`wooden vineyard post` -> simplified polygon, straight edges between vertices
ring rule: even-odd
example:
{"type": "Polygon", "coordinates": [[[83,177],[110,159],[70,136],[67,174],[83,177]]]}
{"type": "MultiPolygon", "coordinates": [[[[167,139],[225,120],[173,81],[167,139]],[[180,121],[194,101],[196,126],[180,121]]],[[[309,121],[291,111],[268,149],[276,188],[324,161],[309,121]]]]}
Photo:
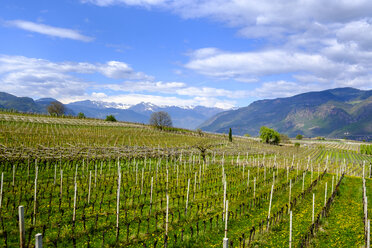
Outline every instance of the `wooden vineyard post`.
{"type": "Polygon", "coordinates": [[[332,191],[331,191],[333,194],[334,184],[334,176],[332,176],[332,189],[331,187],[332,191]]]}
{"type": "Polygon", "coordinates": [[[304,186],[305,176],[305,172],[303,172],[303,176],[302,185],[302,192],[304,192],[304,186]]]}
{"type": "Polygon", "coordinates": [[[43,234],[39,233],[35,235],[35,248],[42,248],[42,235],[43,234]]]}
{"type": "Polygon", "coordinates": [[[20,248],[24,248],[26,244],[25,241],[25,231],[24,214],[24,208],[23,206],[19,206],[19,224],[20,240],[20,248]]]}
{"type": "Polygon", "coordinates": [[[143,193],[143,189],[144,179],[144,168],[142,168],[141,184],[141,192],[140,190],[142,196],[143,193]]]}
{"type": "Polygon", "coordinates": [[[169,172],[167,168],[166,173],[167,171],[166,178],[166,192],[168,195],[168,188],[169,180],[168,182],[169,178],[169,172]]]}
{"type": "Polygon", "coordinates": [[[247,182],[247,189],[249,189],[249,185],[250,175],[250,170],[248,170],[248,174],[247,177],[248,175],[247,182]]]}
{"type": "Polygon", "coordinates": [[[2,206],[3,191],[3,181],[4,175],[3,171],[1,175],[1,179],[0,194],[0,211],[2,206]]]}
{"type": "Polygon", "coordinates": [[[186,201],[185,214],[185,219],[187,216],[187,212],[189,197],[189,191],[190,183],[190,179],[188,179],[187,195],[186,201]]]}
{"type": "Polygon", "coordinates": [[[292,244],[292,211],[290,211],[290,221],[289,236],[289,248],[291,248],[292,244]]]}
{"type": "Polygon", "coordinates": [[[150,199],[150,206],[149,213],[151,216],[152,205],[153,191],[153,177],[151,177],[151,184],[150,199]]]}
{"type": "Polygon", "coordinates": [[[292,211],[291,210],[291,191],[292,185],[291,180],[290,178],[289,192],[289,197],[288,208],[288,212],[292,211]]]}
{"type": "Polygon", "coordinates": [[[36,166],[35,176],[34,189],[34,210],[33,223],[35,226],[36,222],[36,217],[37,201],[37,187],[38,171],[38,166],[36,166]]]}
{"type": "Polygon", "coordinates": [[[76,184],[77,182],[78,168],[78,164],[76,164],[75,171],[74,183],[76,184]]]}
{"type": "Polygon", "coordinates": [[[370,221],[368,218],[367,229],[367,248],[370,248],[370,221]]]}
{"type": "Polygon", "coordinates": [[[77,189],[77,184],[75,181],[74,190],[74,199],[73,214],[73,225],[75,225],[76,215],[76,205],[77,189]]]}
{"type": "Polygon", "coordinates": [[[97,164],[95,164],[95,182],[94,189],[96,189],[97,179],[97,164]]]}
{"type": "Polygon", "coordinates": [[[166,223],[165,230],[165,247],[167,247],[168,233],[168,224],[169,218],[168,220],[169,210],[169,196],[167,193],[166,198],[167,203],[166,212],[166,221],[165,225],[166,223]]]}
{"type": "Polygon", "coordinates": [[[15,184],[15,166],[13,163],[13,176],[12,185],[14,188],[15,184]]]}
{"type": "Polygon", "coordinates": [[[254,187],[253,198],[255,198],[256,186],[256,177],[254,177],[254,187]]]}
{"type": "Polygon", "coordinates": [[[223,207],[223,217],[224,219],[224,215],[226,211],[226,189],[227,185],[225,184],[227,184],[225,180],[224,185],[224,192],[223,207]]]}
{"type": "Polygon", "coordinates": [[[56,183],[56,176],[57,170],[57,166],[55,163],[54,177],[54,186],[56,183]]]}
{"type": "Polygon", "coordinates": [[[314,217],[315,203],[315,193],[313,193],[313,198],[312,213],[312,223],[314,223],[314,217]]]}
{"type": "Polygon", "coordinates": [[[195,172],[194,186],[193,200],[195,200],[196,188],[197,173],[198,172],[195,172]]]}
{"type": "Polygon", "coordinates": [[[326,181],[325,188],[325,193],[324,206],[326,206],[327,198],[327,183],[326,181]]]}
{"type": "Polygon", "coordinates": [[[228,228],[227,230],[228,216],[228,200],[226,200],[226,209],[225,224],[225,236],[223,240],[223,248],[228,248],[228,241],[227,234],[228,228]]]}
{"type": "Polygon", "coordinates": [[[88,194],[88,205],[90,203],[91,189],[91,171],[89,171],[89,179],[88,194]]]}
{"type": "Polygon", "coordinates": [[[117,216],[116,225],[116,239],[118,242],[119,232],[119,218],[120,202],[120,194],[121,178],[121,174],[120,165],[118,165],[118,180],[117,197],[117,203],[116,218],[117,216]]]}
{"type": "Polygon", "coordinates": [[[274,186],[274,184],[272,184],[270,198],[269,207],[267,221],[267,232],[269,229],[270,214],[271,212],[272,201],[274,186]]]}
{"type": "Polygon", "coordinates": [[[60,177],[61,175],[60,180],[60,197],[62,201],[63,189],[63,170],[60,171],[60,177]]]}

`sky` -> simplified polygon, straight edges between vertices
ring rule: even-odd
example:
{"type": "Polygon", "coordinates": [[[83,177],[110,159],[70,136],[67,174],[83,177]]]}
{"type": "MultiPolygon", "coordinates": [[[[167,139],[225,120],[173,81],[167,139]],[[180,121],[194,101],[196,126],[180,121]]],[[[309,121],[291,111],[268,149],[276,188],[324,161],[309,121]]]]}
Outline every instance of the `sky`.
{"type": "Polygon", "coordinates": [[[16,0],[0,0],[0,90],[19,96],[28,96],[34,98],[53,97],[65,103],[83,100],[90,100],[130,104],[149,102],[160,105],[220,107],[226,109],[246,106],[256,100],[290,96],[306,92],[342,87],[354,87],[360,89],[372,89],[372,1],[368,0],[190,0],[16,0]]]}

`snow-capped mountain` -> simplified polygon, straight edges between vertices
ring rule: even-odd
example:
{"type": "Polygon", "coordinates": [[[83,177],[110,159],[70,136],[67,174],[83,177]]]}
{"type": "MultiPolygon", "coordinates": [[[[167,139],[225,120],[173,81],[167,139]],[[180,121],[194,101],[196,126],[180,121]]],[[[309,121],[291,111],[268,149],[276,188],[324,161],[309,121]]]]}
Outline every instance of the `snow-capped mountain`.
{"type": "Polygon", "coordinates": [[[133,105],[86,100],[71,103],[66,105],[76,113],[83,112],[87,117],[101,118],[105,118],[106,115],[114,115],[118,120],[143,123],[148,123],[150,117],[153,112],[162,111],[168,112],[172,119],[174,126],[183,128],[194,129],[199,125],[209,118],[225,110],[218,108],[211,108],[200,106],[188,106],[184,107],[172,106],[160,106],[147,102],[143,102],[133,105]]]}

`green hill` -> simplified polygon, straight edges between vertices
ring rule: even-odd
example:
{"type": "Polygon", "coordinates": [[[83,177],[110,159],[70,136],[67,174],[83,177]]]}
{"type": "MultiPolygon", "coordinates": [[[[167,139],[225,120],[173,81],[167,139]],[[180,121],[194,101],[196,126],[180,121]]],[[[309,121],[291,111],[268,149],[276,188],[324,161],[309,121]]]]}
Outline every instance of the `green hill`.
{"type": "Polygon", "coordinates": [[[311,137],[317,136],[338,137],[347,137],[355,139],[363,139],[372,136],[372,90],[364,91],[352,88],[339,88],[317,92],[311,92],[297,95],[292,97],[267,100],[262,100],[254,102],[248,106],[234,110],[223,112],[213,117],[201,125],[202,130],[223,133],[227,133],[230,127],[234,133],[242,135],[246,133],[253,135],[258,135],[260,127],[264,125],[275,129],[292,137],[301,134],[311,137]]]}

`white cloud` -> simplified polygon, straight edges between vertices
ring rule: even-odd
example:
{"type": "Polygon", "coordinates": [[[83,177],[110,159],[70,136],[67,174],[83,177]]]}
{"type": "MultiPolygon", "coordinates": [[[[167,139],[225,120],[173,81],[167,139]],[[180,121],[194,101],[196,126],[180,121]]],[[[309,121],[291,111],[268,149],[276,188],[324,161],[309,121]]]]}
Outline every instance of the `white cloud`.
{"type": "Polygon", "coordinates": [[[280,80],[281,81],[266,82],[252,92],[251,93],[252,96],[259,98],[272,99],[280,97],[289,97],[298,94],[311,91],[323,90],[329,88],[329,85],[315,84],[316,83],[307,84],[303,84],[295,82],[291,82],[280,80]]]}
{"type": "Polygon", "coordinates": [[[104,64],[99,63],[95,64],[82,62],[53,62],[42,59],[31,58],[20,56],[12,56],[0,55],[0,80],[2,92],[4,91],[18,95],[23,95],[27,94],[32,96],[43,97],[57,97],[66,96],[83,95],[85,91],[88,87],[92,87],[94,83],[90,83],[83,79],[83,74],[89,74],[100,73],[108,78],[121,79],[145,79],[152,78],[140,72],[136,72],[125,63],[116,61],[110,61],[104,64]]]}
{"type": "Polygon", "coordinates": [[[200,50],[195,52],[196,56],[192,56],[190,61],[185,66],[188,68],[196,71],[204,75],[225,78],[247,78],[248,80],[258,76],[262,76],[289,73],[300,73],[304,71],[307,71],[323,75],[332,75],[335,73],[336,69],[344,66],[341,64],[337,64],[318,54],[309,54],[298,52],[288,52],[280,50],[273,50],[249,52],[226,52],[215,50],[202,57],[199,56],[200,50]]]}
{"type": "Polygon", "coordinates": [[[246,96],[243,91],[230,91],[222,89],[203,87],[191,87],[182,82],[173,82],[151,81],[151,77],[135,71],[125,63],[117,61],[110,61],[106,63],[66,62],[54,62],[43,59],[30,58],[21,56],[14,56],[0,55],[0,86],[1,90],[18,96],[43,97],[53,97],[65,103],[73,101],[90,99],[95,100],[128,104],[134,104],[142,102],[150,102],[161,105],[174,105],[179,106],[200,105],[212,107],[230,108],[236,104],[236,100],[229,100],[246,96]],[[99,73],[109,78],[132,80],[118,83],[112,82],[104,84],[85,80],[83,75],[99,73]]]}
{"type": "Polygon", "coordinates": [[[77,40],[87,42],[89,42],[93,40],[93,38],[80,34],[78,31],[70,29],[55,27],[43,24],[31,22],[30,21],[18,20],[14,20],[10,21],[6,22],[7,25],[15,27],[32,32],[38,33],[50,36],[69,39],[77,40]]]}
{"type": "Polygon", "coordinates": [[[372,50],[372,24],[366,20],[358,20],[360,21],[356,21],[348,23],[343,27],[338,30],[337,29],[336,35],[338,39],[340,42],[353,43],[357,44],[360,48],[368,50],[372,50]]]}
{"type": "Polygon", "coordinates": [[[134,82],[132,81],[128,81],[126,82],[115,84],[106,84],[102,86],[98,86],[103,88],[108,89],[115,91],[134,92],[151,92],[166,93],[170,94],[175,93],[176,90],[183,88],[187,85],[186,84],[181,82],[173,82],[151,81],[138,81],[134,82]]]}

